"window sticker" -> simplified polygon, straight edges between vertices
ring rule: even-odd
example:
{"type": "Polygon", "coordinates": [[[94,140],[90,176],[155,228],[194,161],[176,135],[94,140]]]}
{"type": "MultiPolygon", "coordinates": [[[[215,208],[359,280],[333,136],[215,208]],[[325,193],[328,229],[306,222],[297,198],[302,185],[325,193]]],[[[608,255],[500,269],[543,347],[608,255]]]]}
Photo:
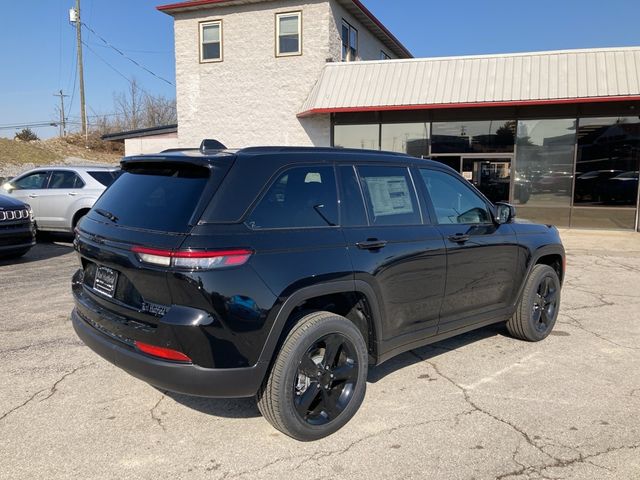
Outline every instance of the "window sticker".
{"type": "Polygon", "coordinates": [[[375,216],[383,216],[412,213],[414,211],[408,186],[405,176],[394,176],[392,177],[369,177],[365,178],[373,208],[373,212],[375,216]]]}

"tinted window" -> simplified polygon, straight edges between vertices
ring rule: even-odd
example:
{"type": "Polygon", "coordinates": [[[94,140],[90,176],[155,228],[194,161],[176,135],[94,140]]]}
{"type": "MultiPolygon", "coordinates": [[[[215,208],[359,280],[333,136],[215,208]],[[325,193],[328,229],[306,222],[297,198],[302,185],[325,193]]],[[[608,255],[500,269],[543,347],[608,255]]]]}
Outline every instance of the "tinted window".
{"type": "Polygon", "coordinates": [[[341,183],[340,184],[340,194],[341,224],[344,226],[360,226],[367,225],[367,219],[366,212],[361,193],[353,166],[339,166],[341,183]]]}
{"type": "Polygon", "coordinates": [[[491,218],[484,200],[466,185],[464,180],[442,172],[425,169],[420,169],[421,175],[432,202],[439,224],[470,224],[489,223],[491,218]]]}
{"type": "Polygon", "coordinates": [[[513,152],[514,148],[516,128],[516,122],[511,120],[487,120],[485,121],[450,122],[433,122],[432,127],[432,153],[501,152],[513,152]]]}
{"type": "Polygon", "coordinates": [[[96,212],[100,210],[116,216],[116,225],[170,232],[183,232],[187,231],[190,220],[206,186],[209,178],[209,171],[204,168],[164,167],[160,169],[144,169],[123,173],[98,200],[90,213],[91,217],[100,221],[110,221],[96,212]]]}
{"type": "Polygon", "coordinates": [[[419,209],[417,203],[413,186],[407,169],[403,167],[389,167],[367,166],[358,168],[362,187],[365,197],[371,225],[414,225],[422,223],[419,209]]]}
{"type": "Polygon", "coordinates": [[[36,172],[25,176],[11,183],[17,189],[40,189],[44,188],[49,172],[36,172]]]}
{"type": "Polygon", "coordinates": [[[247,223],[253,229],[274,228],[324,227],[338,224],[338,213],[336,185],[333,167],[323,166],[309,166],[292,168],[284,172],[272,185],[251,214],[247,223]]]}
{"type": "Polygon", "coordinates": [[[81,188],[84,186],[84,182],[74,172],[68,171],[53,171],[51,174],[51,178],[48,185],[48,189],[66,189],[81,188]]]}
{"type": "Polygon", "coordinates": [[[111,185],[118,177],[123,171],[117,170],[115,171],[89,171],[88,174],[96,180],[103,185],[107,187],[111,185]]]}

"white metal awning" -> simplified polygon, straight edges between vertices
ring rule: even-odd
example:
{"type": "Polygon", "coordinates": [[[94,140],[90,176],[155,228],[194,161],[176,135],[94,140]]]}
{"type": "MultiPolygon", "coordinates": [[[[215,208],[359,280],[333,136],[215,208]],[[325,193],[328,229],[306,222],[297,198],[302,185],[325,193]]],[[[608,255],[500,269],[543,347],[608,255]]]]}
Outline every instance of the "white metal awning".
{"type": "Polygon", "coordinates": [[[640,100],[640,47],[571,50],[494,55],[390,60],[343,63],[328,63],[300,112],[300,116],[338,112],[380,110],[393,110],[560,103],[573,103],[590,101],[640,100]]]}

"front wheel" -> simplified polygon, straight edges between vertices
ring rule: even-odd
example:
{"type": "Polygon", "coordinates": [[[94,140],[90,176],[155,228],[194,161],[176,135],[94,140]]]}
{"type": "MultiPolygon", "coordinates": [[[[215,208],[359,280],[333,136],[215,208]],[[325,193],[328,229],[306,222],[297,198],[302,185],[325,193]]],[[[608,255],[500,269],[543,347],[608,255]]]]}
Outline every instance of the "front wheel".
{"type": "Polygon", "coordinates": [[[262,414],[276,429],[298,440],[305,441],[315,440],[328,436],[341,428],[355,415],[365,396],[368,365],[368,354],[366,344],[360,330],[348,319],[329,312],[316,312],[304,316],[289,333],[277,357],[269,376],[258,394],[258,407],[262,414]]]}
{"type": "Polygon", "coordinates": [[[560,304],[560,281],[557,273],[551,266],[539,264],[534,266],[526,282],[522,296],[513,315],[507,322],[507,329],[512,336],[527,341],[540,341],[547,337],[551,332],[556,322],[560,304]]]}

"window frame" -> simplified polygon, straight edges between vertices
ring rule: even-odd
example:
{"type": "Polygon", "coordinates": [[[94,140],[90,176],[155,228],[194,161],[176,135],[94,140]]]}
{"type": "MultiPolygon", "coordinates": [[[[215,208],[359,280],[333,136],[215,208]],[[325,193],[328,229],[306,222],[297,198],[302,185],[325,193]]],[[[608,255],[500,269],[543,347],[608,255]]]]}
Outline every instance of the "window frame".
{"type": "Polygon", "coordinates": [[[275,54],[276,58],[287,57],[302,56],[303,52],[303,14],[302,10],[294,10],[296,11],[279,12],[275,13],[275,54]],[[280,19],[281,17],[297,16],[298,22],[298,50],[295,52],[280,52],[280,19]]]}
{"type": "Polygon", "coordinates": [[[344,39],[342,36],[342,27],[347,27],[348,31],[348,37],[346,45],[347,49],[347,56],[342,55],[342,62],[353,62],[358,60],[359,48],[359,31],[353,25],[343,18],[342,18],[340,34],[341,42],[341,46],[343,50],[345,46],[344,39]],[[351,48],[351,34],[352,30],[356,32],[356,39],[355,58],[350,58],[351,48]]]}
{"type": "Polygon", "coordinates": [[[433,225],[459,225],[472,227],[473,226],[482,226],[495,225],[495,206],[477,189],[460,175],[449,172],[442,169],[425,166],[415,166],[415,174],[420,176],[420,190],[422,193],[433,225]],[[489,215],[489,221],[481,223],[441,223],[438,218],[436,210],[432,199],[422,175],[421,170],[436,172],[447,175],[456,180],[479,199],[483,202],[489,215]]]}
{"type": "Polygon", "coordinates": [[[341,228],[341,222],[340,195],[338,179],[338,174],[335,162],[300,162],[285,165],[278,169],[270,178],[244,214],[241,223],[245,225],[250,231],[255,232],[295,230],[336,229],[341,228]],[[313,167],[327,167],[333,170],[334,187],[336,194],[337,223],[335,225],[303,226],[269,227],[254,228],[249,223],[250,218],[253,213],[283,174],[290,170],[298,168],[310,168],[313,167]]]}
{"type": "Polygon", "coordinates": [[[86,183],[78,173],[72,170],[68,170],[51,170],[49,176],[46,189],[49,190],[68,190],[81,189],[85,187],[86,183]],[[79,186],[59,188],[51,188],[51,181],[56,173],[61,173],[59,172],[66,173],[72,173],[75,177],[74,181],[74,185],[79,182],[79,186]]]}
{"type": "MultiPolygon", "coordinates": [[[[218,63],[223,62],[224,58],[224,52],[223,45],[224,47],[223,34],[223,22],[222,18],[217,20],[207,20],[199,22],[199,64],[212,63],[218,63]],[[219,29],[219,34],[220,54],[219,58],[207,59],[204,58],[204,28],[213,25],[218,25],[219,29]]],[[[215,43],[214,41],[209,43],[215,43]]]]}

